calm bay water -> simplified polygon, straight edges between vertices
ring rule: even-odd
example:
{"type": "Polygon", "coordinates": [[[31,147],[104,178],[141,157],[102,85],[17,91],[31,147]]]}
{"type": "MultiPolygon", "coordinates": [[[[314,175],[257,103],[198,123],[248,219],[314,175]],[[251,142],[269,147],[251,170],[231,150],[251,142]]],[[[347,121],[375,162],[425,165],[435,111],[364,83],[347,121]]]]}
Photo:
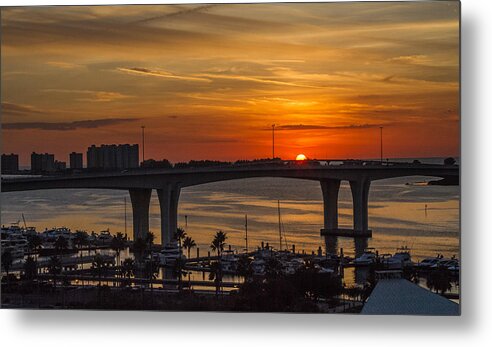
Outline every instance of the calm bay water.
{"type": "MultiPolygon", "coordinates": [[[[185,228],[185,216],[187,216],[187,233],[195,239],[200,249],[201,255],[205,255],[216,230],[224,230],[228,236],[228,243],[238,250],[244,249],[244,215],[248,213],[248,236],[250,249],[259,245],[263,241],[279,247],[277,201],[281,201],[281,213],[287,244],[296,244],[296,249],[311,252],[320,246],[331,251],[344,247],[345,254],[352,255],[368,246],[377,248],[381,253],[394,253],[397,247],[406,246],[412,248],[412,257],[416,260],[439,253],[449,256],[459,255],[459,186],[428,186],[419,183],[434,179],[427,177],[406,177],[372,182],[369,199],[369,226],[373,232],[373,237],[367,240],[355,240],[348,238],[327,238],[320,236],[320,230],[323,226],[323,206],[319,183],[293,179],[263,178],[227,181],[186,188],[182,190],[179,207],[179,225],[185,228]]],[[[2,193],[2,225],[19,221],[23,212],[28,226],[35,226],[39,232],[47,228],[65,226],[73,230],[100,231],[109,228],[111,233],[125,232],[124,199],[128,199],[127,230],[131,236],[132,216],[128,193],[124,191],[100,190],[81,190],[73,189],[2,193]]],[[[339,227],[352,228],[352,201],[349,187],[346,182],[342,182],[339,198],[339,227]]],[[[158,200],[155,191],[152,197],[150,211],[150,230],[156,234],[156,242],[160,243],[160,217],[158,200]]]]}

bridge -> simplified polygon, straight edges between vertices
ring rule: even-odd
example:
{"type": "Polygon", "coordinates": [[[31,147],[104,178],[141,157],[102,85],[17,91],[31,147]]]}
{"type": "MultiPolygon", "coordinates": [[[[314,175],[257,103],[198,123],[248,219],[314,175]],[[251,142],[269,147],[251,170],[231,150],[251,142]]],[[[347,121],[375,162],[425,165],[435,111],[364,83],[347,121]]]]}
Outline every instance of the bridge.
{"type": "Polygon", "coordinates": [[[156,189],[160,205],[161,219],[161,238],[163,246],[171,241],[177,226],[178,206],[181,189],[192,186],[214,182],[248,178],[269,177],[290,178],[319,181],[322,192],[324,208],[324,228],[320,231],[326,234],[346,236],[371,236],[371,231],[368,227],[368,199],[371,182],[383,179],[410,176],[428,176],[441,178],[448,181],[459,182],[459,167],[455,165],[434,165],[415,163],[406,163],[363,161],[332,161],[303,162],[281,161],[258,165],[233,165],[203,168],[167,169],[137,169],[112,172],[82,173],[78,174],[29,177],[2,178],[1,184],[2,192],[8,192],[49,189],[109,189],[128,190],[131,199],[133,218],[133,238],[145,237],[149,230],[149,209],[152,190],[156,189]],[[353,203],[353,229],[338,229],[338,197],[340,186],[342,180],[349,181],[353,203]]]}

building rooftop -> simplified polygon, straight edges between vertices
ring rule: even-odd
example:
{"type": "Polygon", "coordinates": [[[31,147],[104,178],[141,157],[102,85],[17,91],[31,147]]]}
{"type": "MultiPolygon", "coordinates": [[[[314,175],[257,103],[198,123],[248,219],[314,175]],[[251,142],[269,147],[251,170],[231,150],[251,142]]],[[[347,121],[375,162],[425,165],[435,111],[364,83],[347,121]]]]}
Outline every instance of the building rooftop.
{"type": "Polygon", "coordinates": [[[458,304],[441,296],[419,286],[404,279],[380,279],[360,313],[371,315],[440,315],[445,316],[460,315],[460,308],[458,304]]]}

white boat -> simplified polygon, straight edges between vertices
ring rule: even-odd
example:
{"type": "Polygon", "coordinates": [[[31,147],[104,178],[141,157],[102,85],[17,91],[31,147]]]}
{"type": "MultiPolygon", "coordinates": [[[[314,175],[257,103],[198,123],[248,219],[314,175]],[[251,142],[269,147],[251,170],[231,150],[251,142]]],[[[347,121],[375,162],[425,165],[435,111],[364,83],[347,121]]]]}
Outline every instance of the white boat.
{"type": "Polygon", "coordinates": [[[439,257],[435,257],[431,258],[426,258],[421,261],[417,264],[418,267],[424,269],[429,268],[438,263],[441,258],[439,257]]]}
{"type": "Polygon", "coordinates": [[[43,232],[40,235],[43,240],[47,242],[55,242],[60,236],[65,238],[66,240],[70,242],[73,240],[74,236],[68,228],[64,227],[58,227],[60,228],[47,229],[43,232]]]}
{"type": "Polygon", "coordinates": [[[363,254],[355,259],[354,259],[353,263],[356,265],[369,265],[375,262],[376,260],[376,254],[371,250],[373,249],[366,249],[363,254]]]}
{"type": "Polygon", "coordinates": [[[182,252],[177,242],[173,241],[173,242],[169,243],[158,253],[159,261],[162,266],[171,266],[175,263],[178,258],[185,259],[186,259],[186,257],[182,252]]]}
{"type": "Polygon", "coordinates": [[[10,251],[11,254],[14,259],[21,258],[23,258],[28,248],[28,241],[25,239],[7,239],[1,241],[1,245],[0,246],[2,254],[6,251],[10,251]]]}
{"type": "Polygon", "coordinates": [[[399,248],[396,253],[392,256],[388,258],[383,258],[382,263],[389,269],[401,269],[413,265],[413,263],[411,259],[410,250],[406,247],[402,247],[404,248],[399,248]]]}
{"type": "Polygon", "coordinates": [[[221,266],[223,271],[226,272],[235,272],[237,268],[237,263],[239,259],[233,250],[225,250],[221,255],[221,266]]]}
{"type": "Polygon", "coordinates": [[[446,268],[450,270],[455,271],[459,270],[459,262],[458,260],[453,258],[449,259],[445,258],[441,258],[437,263],[429,267],[432,269],[442,268],[446,268]]]}
{"type": "Polygon", "coordinates": [[[264,275],[265,273],[265,261],[262,259],[255,259],[251,264],[253,271],[254,275],[264,275]]]}
{"type": "Polygon", "coordinates": [[[107,244],[111,241],[113,237],[110,232],[108,228],[107,230],[105,230],[101,231],[97,237],[97,241],[103,243],[103,244],[107,244]]]}
{"type": "Polygon", "coordinates": [[[11,254],[14,259],[19,258],[23,258],[25,254],[28,250],[28,241],[21,228],[15,227],[6,228],[2,227],[1,238],[1,242],[0,246],[2,254],[8,250],[11,254]]]}

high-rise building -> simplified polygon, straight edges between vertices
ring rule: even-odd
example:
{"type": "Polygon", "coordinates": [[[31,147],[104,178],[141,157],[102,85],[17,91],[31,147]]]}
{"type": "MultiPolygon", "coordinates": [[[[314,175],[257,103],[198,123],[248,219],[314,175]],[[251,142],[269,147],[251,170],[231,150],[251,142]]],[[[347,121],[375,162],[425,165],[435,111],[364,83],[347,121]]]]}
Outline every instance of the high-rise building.
{"type": "Polygon", "coordinates": [[[83,153],[79,153],[73,152],[69,155],[70,161],[70,169],[83,169],[83,153]]]}
{"type": "Polygon", "coordinates": [[[19,158],[17,154],[10,153],[12,154],[2,154],[1,159],[1,172],[5,174],[11,173],[15,173],[19,171],[19,158]]]}
{"type": "Polygon", "coordinates": [[[40,154],[33,152],[31,155],[31,171],[39,173],[40,172],[51,172],[55,171],[55,163],[54,154],[47,154],[49,153],[40,154]]]}
{"type": "Polygon", "coordinates": [[[129,144],[117,145],[111,144],[113,145],[102,145],[98,147],[93,145],[87,149],[87,168],[92,169],[102,169],[106,170],[117,169],[139,168],[139,153],[138,144],[130,145],[129,144]]]}

